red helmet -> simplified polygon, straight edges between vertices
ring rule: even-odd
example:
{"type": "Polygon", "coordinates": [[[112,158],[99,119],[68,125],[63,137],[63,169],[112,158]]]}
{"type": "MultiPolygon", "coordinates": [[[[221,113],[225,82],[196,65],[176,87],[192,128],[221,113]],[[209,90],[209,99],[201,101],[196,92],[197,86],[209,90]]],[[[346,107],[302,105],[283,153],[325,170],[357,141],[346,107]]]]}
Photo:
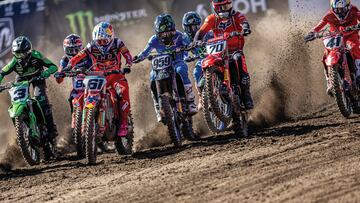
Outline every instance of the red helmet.
{"type": "Polygon", "coordinates": [[[227,18],[229,17],[232,10],[232,0],[212,0],[212,7],[216,15],[220,17],[221,18],[227,18]]]}
{"type": "Polygon", "coordinates": [[[81,39],[80,36],[79,36],[75,34],[70,34],[64,39],[63,44],[64,52],[66,56],[71,57],[75,56],[82,48],[83,44],[81,39]]]}

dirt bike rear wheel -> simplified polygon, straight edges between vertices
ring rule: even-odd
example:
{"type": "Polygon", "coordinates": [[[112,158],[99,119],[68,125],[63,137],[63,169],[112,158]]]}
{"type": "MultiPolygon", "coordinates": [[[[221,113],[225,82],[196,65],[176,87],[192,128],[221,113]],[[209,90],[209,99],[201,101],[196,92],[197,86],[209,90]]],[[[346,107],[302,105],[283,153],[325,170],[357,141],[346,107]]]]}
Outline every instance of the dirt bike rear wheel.
{"type": "Polygon", "coordinates": [[[344,82],[339,72],[340,66],[338,65],[337,65],[329,70],[330,78],[332,80],[333,88],[333,94],[337,103],[337,105],[342,115],[346,118],[348,118],[351,114],[352,113],[351,104],[350,98],[346,95],[346,93],[344,89],[344,82]]]}
{"type": "Polygon", "coordinates": [[[84,140],[82,136],[82,109],[80,108],[75,108],[74,111],[74,123],[73,136],[74,142],[76,146],[76,150],[78,158],[81,159],[85,157],[84,146],[84,140]]]}
{"type": "Polygon", "coordinates": [[[133,145],[134,133],[134,126],[133,119],[131,113],[129,113],[128,120],[128,133],[126,137],[117,137],[115,143],[116,149],[119,155],[129,155],[133,153],[133,148],[132,150],[133,145]]]}
{"type": "Polygon", "coordinates": [[[164,114],[166,118],[166,123],[169,133],[171,140],[175,147],[181,147],[182,145],[182,137],[181,132],[179,128],[178,122],[170,103],[170,99],[169,96],[165,96],[165,94],[161,99],[161,106],[164,112],[164,114]]]}
{"type": "Polygon", "coordinates": [[[222,99],[220,94],[220,90],[222,83],[222,79],[220,75],[216,73],[212,73],[208,71],[205,71],[205,83],[203,91],[203,99],[209,102],[211,108],[213,113],[217,116],[218,119],[225,123],[229,123],[231,120],[232,116],[232,112],[231,103],[227,102],[222,99]]]}
{"type": "Polygon", "coordinates": [[[86,157],[88,164],[93,165],[91,164],[96,164],[97,152],[96,136],[95,117],[95,109],[88,109],[86,114],[84,135],[85,143],[85,151],[86,157]]]}
{"type": "Polygon", "coordinates": [[[40,164],[40,153],[38,148],[32,146],[30,142],[31,136],[31,131],[29,127],[25,121],[20,117],[16,117],[14,121],[16,131],[17,143],[20,149],[22,155],[26,163],[31,166],[40,164]]]}

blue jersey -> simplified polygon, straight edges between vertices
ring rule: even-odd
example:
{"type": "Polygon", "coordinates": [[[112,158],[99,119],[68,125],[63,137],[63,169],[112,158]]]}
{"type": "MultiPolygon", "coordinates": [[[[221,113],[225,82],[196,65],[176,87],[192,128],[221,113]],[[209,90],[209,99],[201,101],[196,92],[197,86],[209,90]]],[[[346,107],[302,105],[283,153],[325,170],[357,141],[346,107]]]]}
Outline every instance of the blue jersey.
{"type": "MultiPolygon", "coordinates": [[[[173,44],[169,46],[167,46],[160,41],[156,35],[153,35],[149,40],[147,45],[143,51],[139,54],[139,56],[145,58],[149,56],[151,52],[155,49],[157,53],[161,54],[167,52],[174,51],[178,48],[180,48],[186,46],[190,43],[184,36],[181,32],[177,31],[175,36],[174,37],[173,44]]],[[[175,63],[181,61],[183,61],[185,56],[188,54],[184,51],[175,55],[175,59],[174,61],[175,63]]]]}

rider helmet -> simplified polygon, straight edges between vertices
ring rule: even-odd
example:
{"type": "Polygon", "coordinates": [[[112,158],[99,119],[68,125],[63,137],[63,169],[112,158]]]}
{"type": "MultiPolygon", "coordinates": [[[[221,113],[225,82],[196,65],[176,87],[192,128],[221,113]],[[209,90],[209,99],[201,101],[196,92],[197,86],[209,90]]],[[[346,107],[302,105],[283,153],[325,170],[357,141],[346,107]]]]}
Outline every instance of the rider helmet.
{"type": "Polygon", "coordinates": [[[157,16],[155,21],[154,24],[154,29],[157,36],[160,40],[160,41],[166,45],[171,45],[176,34],[175,22],[174,21],[171,16],[172,15],[166,14],[162,14],[158,16],[157,16]]]}
{"type": "Polygon", "coordinates": [[[83,44],[81,39],[79,35],[75,34],[70,34],[64,39],[63,43],[63,47],[65,55],[70,58],[76,55],[82,48],[83,44]]]}
{"type": "Polygon", "coordinates": [[[349,0],[330,0],[330,6],[332,11],[340,20],[344,20],[347,16],[350,10],[351,6],[351,1],[349,0]]]}
{"type": "Polygon", "coordinates": [[[30,40],[26,37],[24,36],[20,36],[15,39],[12,44],[12,53],[16,59],[18,63],[22,66],[26,66],[31,56],[32,48],[32,44],[30,40]]]}
{"type": "Polygon", "coordinates": [[[201,22],[202,22],[201,18],[199,14],[193,11],[190,11],[185,14],[182,21],[182,25],[185,32],[188,35],[192,38],[194,38],[195,35],[200,28],[201,22]]]}
{"type": "Polygon", "coordinates": [[[114,40],[114,31],[113,27],[110,23],[106,22],[101,22],[95,26],[93,30],[92,37],[93,40],[98,49],[102,51],[102,52],[106,52],[114,40]]]}
{"type": "Polygon", "coordinates": [[[231,13],[233,8],[232,4],[232,0],[212,0],[212,8],[216,15],[221,18],[227,18],[229,17],[231,13]]]}

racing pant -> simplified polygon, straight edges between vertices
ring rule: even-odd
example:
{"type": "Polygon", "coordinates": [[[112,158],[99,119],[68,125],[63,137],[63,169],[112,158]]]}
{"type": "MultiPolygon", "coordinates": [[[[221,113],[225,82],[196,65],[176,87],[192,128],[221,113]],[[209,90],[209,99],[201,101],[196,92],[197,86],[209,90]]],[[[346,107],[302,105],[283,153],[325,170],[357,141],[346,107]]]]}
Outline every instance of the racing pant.
{"type": "Polygon", "coordinates": [[[358,77],[360,76],[360,49],[359,36],[357,32],[354,34],[347,36],[344,37],[344,41],[346,45],[350,51],[356,67],[356,70],[354,70],[356,74],[357,78],[358,77]]]}
{"type": "Polygon", "coordinates": [[[237,51],[232,54],[232,58],[229,62],[230,76],[232,83],[236,85],[239,85],[242,93],[240,98],[243,102],[247,110],[253,109],[254,106],[250,90],[250,78],[247,67],[245,57],[242,51],[237,51]]]}
{"type": "Polygon", "coordinates": [[[128,116],[130,112],[130,103],[129,88],[128,83],[126,79],[123,75],[111,75],[106,77],[107,81],[107,87],[111,93],[113,95],[117,95],[122,99],[116,103],[118,104],[113,104],[114,106],[117,105],[119,112],[117,112],[121,115],[119,116],[120,120],[119,127],[123,126],[127,128],[128,122],[128,116]]]}
{"type": "Polygon", "coordinates": [[[202,67],[202,60],[198,60],[196,63],[193,73],[193,74],[198,90],[201,86],[201,81],[203,72],[202,67]]]}

